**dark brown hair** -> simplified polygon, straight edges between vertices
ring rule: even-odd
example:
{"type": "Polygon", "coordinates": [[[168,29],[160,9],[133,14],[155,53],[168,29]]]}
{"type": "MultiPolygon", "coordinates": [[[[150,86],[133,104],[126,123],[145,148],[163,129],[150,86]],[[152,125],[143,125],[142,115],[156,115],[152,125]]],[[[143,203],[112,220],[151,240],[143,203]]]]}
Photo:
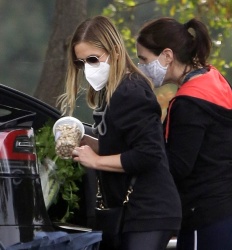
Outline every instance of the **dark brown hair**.
{"type": "Polygon", "coordinates": [[[158,55],[166,48],[170,48],[173,52],[176,59],[181,63],[195,67],[203,66],[203,67],[207,66],[207,60],[210,54],[212,43],[208,31],[206,27],[203,23],[198,20],[194,18],[190,20],[186,23],[182,24],[178,22],[172,18],[164,17],[159,19],[151,21],[144,25],[140,31],[137,38],[137,42],[149,50],[156,55],[158,55]]]}

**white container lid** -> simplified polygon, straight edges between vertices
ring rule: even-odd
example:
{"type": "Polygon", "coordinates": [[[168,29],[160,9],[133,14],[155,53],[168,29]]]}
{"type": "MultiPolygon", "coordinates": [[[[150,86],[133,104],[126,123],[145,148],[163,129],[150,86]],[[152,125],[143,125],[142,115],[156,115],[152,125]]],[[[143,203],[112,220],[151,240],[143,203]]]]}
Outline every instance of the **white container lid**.
{"type": "Polygon", "coordinates": [[[54,137],[56,132],[56,127],[60,125],[67,124],[71,124],[69,125],[75,124],[77,125],[81,133],[81,139],[84,136],[85,130],[83,123],[78,119],[71,116],[66,116],[61,118],[56,121],[53,127],[53,131],[54,137]]]}

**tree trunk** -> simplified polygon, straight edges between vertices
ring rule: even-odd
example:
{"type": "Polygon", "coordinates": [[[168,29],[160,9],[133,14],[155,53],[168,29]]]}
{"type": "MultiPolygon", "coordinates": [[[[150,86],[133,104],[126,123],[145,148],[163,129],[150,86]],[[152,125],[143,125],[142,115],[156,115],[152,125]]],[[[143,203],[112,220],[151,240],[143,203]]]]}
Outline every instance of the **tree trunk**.
{"type": "Polygon", "coordinates": [[[67,49],[70,38],[74,31],[77,25],[86,18],[86,10],[87,0],[56,0],[55,14],[54,19],[54,25],[52,34],[50,38],[43,68],[40,80],[34,95],[37,98],[54,107],[58,96],[63,93],[66,73],[67,49]]]}

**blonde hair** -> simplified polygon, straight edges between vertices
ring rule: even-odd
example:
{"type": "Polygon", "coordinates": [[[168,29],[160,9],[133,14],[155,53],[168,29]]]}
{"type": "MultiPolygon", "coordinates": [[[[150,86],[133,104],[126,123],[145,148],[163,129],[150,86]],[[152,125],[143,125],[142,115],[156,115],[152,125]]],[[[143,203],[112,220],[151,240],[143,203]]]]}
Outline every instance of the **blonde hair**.
{"type": "MultiPolygon", "coordinates": [[[[71,40],[68,52],[68,65],[65,89],[65,93],[59,97],[57,103],[61,105],[61,112],[72,115],[76,104],[76,100],[82,88],[83,75],[83,71],[76,68],[73,62],[76,58],[74,50],[74,46],[82,42],[87,42],[98,48],[104,49],[110,56],[110,69],[109,78],[106,87],[106,101],[108,105],[111,97],[123,78],[128,72],[132,73],[136,72],[144,77],[145,77],[138,69],[130,58],[126,50],[122,37],[114,25],[107,17],[101,16],[95,16],[97,17],[89,18],[80,24],[75,31],[71,40]]],[[[98,103],[98,98],[99,92],[97,92],[89,85],[87,92],[87,103],[91,108],[95,108],[98,103]]],[[[146,78],[150,85],[153,86],[147,78],[146,78]]]]}

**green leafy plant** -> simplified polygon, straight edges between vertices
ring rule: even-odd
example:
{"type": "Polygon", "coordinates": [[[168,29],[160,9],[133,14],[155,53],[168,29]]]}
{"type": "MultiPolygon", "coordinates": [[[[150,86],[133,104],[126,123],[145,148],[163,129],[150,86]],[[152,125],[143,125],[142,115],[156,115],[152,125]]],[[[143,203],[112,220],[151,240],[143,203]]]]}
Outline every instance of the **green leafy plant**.
{"type": "MultiPolygon", "coordinates": [[[[210,63],[216,67],[225,75],[229,77],[229,71],[232,67],[232,63],[231,59],[223,54],[223,49],[226,45],[226,39],[231,38],[232,18],[232,0],[225,1],[225,0],[220,1],[212,0],[199,1],[191,0],[159,0],[155,1],[151,0],[114,0],[103,9],[102,14],[111,18],[120,31],[124,39],[125,44],[132,58],[136,55],[135,44],[135,37],[142,24],[143,23],[137,24],[138,11],[142,12],[148,10],[146,7],[148,5],[152,8],[154,8],[154,12],[151,16],[147,16],[145,20],[148,20],[162,16],[170,16],[175,18],[180,22],[184,23],[194,17],[204,22],[208,27],[213,43],[213,49],[210,58],[210,63]],[[150,3],[154,3],[154,7],[151,7],[150,3]]],[[[231,43],[230,48],[231,50],[231,43]]]]}
{"type": "Polygon", "coordinates": [[[66,212],[60,222],[65,222],[73,217],[73,210],[79,208],[79,200],[78,193],[79,189],[76,182],[80,182],[84,173],[84,168],[80,164],[72,162],[72,159],[62,159],[57,156],[55,150],[55,140],[52,129],[54,123],[52,121],[48,121],[44,126],[35,132],[36,148],[38,160],[41,164],[45,164],[48,158],[53,164],[54,169],[50,170],[49,177],[49,181],[53,182],[53,186],[52,184],[53,189],[55,184],[58,189],[58,195],[50,196],[52,200],[52,204],[57,202],[57,197],[62,197],[63,201],[67,203],[67,208],[66,212]]]}

